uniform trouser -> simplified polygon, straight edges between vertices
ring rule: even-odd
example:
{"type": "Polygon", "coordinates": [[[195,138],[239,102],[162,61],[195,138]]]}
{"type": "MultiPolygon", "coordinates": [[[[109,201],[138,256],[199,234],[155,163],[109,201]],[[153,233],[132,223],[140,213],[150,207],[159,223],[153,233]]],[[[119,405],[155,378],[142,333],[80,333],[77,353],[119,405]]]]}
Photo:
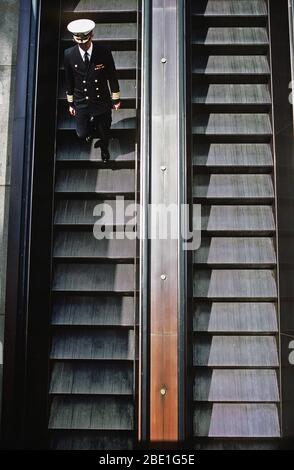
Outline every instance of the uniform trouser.
{"type": "Polygon", "coordinates": [[[112,113],[111,108],[104,113],[97,115],[93,115],[87,110],[77,110],[76,117],[76,131],[79,138],[85,139],[86,137],[97,138],[101,139],[100,145],[102,149],[107,149],[109,144],[110,133],[110,129],[112,121],[112,113]]]}

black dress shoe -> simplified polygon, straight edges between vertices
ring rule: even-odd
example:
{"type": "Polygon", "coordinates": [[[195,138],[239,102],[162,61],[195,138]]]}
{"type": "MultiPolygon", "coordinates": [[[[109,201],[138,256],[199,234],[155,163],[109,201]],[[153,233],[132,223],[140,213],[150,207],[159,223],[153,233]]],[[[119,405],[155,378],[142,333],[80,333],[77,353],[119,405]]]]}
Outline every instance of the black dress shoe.
{"type": "Polygon", "coordinates": [[[86,137],[86,141],[87,143],[91,143],[92,142],[92,138],[93,137],[90,136],[86,137]]]}
{"type": "Polygon", "coordinates": [[[101,149],[101,154],[102,160],[105,164],[106,163],[110,160],[110,154],[108,150],[109,149],[101,149]]]}

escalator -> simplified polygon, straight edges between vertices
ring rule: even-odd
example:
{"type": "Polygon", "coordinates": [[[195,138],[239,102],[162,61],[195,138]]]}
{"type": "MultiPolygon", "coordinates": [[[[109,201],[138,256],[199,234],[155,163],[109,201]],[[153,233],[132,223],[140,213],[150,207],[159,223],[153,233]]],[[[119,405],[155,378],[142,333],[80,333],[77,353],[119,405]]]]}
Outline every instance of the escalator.
{"type": "MultiPolygon", "coordinates": [[[[110,1],[94,0],[69,1],[61,1],[60,58],[55,179],[52,276],[52,299],[50,339],[48,417],[50,445],[52,449],[132,449],[136,426],[135,391],[136,369],[135,353],[136,301],[136,241],[127,239],[109,239],[97,240],[93,234],[94,223],[100,225],[98,216],[94,216],[96,205],[106,203],[115,211],[115,197],[123,197],[130,202],[135,201],[137,164],[136,123],[137,95],[136,91],[137,69],[137,0],[110,1]],[[109,45],[112,51],[118,72],[122,99],[122,109],[113,113],[110,148],[111,160],[106,166],[101,160],[100,149],[81,141],[76,137],[74,120],[69,116],[66,98],[62,59],[64,49],[72,46],[72,39],[66,28],[67,23],[78,18],[89,18],[96,22],[94,42],[109,45]]],[[[124,220],[113,222],[103,217],[103,229],[117,231],[116,223],[124,224],[124,220]]]]}
{"type": "Polygon", "coordinates": [[[190,314],[192,342],[190,353],[192,371],[190,419],[193,438],[196,448],[273,449],[280,434],[280,402],[279,316],[277,260],[275,160],[273,140],[271,56],[268,2],[264,0],[208,0],[191,2],[189,15],[190,23],[190,39],[189,50],[191,54],[190,76],[191,116],[191,165],[193,170],[191,185],[193,202],[201,205],[202,240],[200,248],[193,253],[191,281],[193,285],[193,307],[190,314]]]}

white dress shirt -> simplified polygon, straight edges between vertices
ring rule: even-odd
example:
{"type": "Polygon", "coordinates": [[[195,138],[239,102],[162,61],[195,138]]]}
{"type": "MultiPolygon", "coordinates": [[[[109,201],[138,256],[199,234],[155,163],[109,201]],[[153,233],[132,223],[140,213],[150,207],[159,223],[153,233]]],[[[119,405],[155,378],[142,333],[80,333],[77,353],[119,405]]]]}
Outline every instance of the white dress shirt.
{"type": "Polygon", "coordinates": [[[90,48],[86,51],[82,50],[79,46],[79,50],[82,57],[83,61],[85,60],[85,54],[87,51],[89,59],[90,62],[93,50],[93,44],[92,42],[90,48]]]}

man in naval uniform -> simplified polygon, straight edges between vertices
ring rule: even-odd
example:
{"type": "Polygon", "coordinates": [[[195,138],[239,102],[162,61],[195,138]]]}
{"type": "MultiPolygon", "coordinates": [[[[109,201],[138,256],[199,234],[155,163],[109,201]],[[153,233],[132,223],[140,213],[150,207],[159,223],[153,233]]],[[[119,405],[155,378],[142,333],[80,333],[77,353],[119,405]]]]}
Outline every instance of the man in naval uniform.
{"type": "Polygon", "coordinates": [[[68,25],[68,29],[73,35],[76,45],[66,50],[64,56],[64,62],[67,100],[69,105],[69,112],[76,120],[76,131],[79,138],[84,139],[89,143],[94,138],[100,138],[100,142],[101,154],[103,162],[107,162],[110,157],[108,147],[110,130],[112,119],[112,109],[120,109],[120,92],[119,85],[116,74],[116,70],[111,51],[107,48],[93,43],[93,31],[95,27],[95,23],[91,20],[83,19],[73,21],[68,25]]]}

